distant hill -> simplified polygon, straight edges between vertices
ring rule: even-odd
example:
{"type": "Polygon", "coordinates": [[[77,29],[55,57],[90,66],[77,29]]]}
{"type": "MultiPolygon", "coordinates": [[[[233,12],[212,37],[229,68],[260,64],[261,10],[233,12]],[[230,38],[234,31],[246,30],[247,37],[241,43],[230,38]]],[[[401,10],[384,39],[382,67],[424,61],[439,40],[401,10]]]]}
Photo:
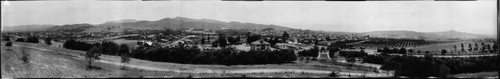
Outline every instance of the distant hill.
{"type": "Polygon", "coordinates": [[[21,25],[17,26],[2,26],[2,31],[38,31],[45,30],[52,27],[57,26],[55,25],[21,25]]]}
{"type": "Polygon", "coordinates": [[[122,31],[128,29],[184,29],[188,28],[203,29],[220,30],[218,29],[253,29],[260,30],[266,28],[273,28],[276,30],[288,30],[292,28],[274,25],[257,24],[251,23],[229,22],[224,22],[215,20],[207,19],[194,19],[182,17],[177,17],[175,18],[165,18],[160,20],[154,21],[147,21],[129,20],[123,21],[123,20],[116,22],[118,21],[110,21],[106,23],[95,25],[97,27],[86,30],[90,32],[103,31],[117,31],[115,32],[122,31]]]}
{"type": "Polygon", "coordinates": [[[106,23],[94,25],[86,24],[79,24],[57,25],[28,25],[18,26],[4,27],[4,30],[9,31],[14,31],[18,30],[27,31],[62,31],[67,32],[65,31],[86,32],[121,32],[127,30],[135,30],[133,29],[142,30],[151,30],[174,29],[189,29],[187,28],[204,29],[216,30],[225,29],[241,29],[260,30],[266,28],[272,28],[275,30],[288,30],[293,28],[274,25],[269,25],[249,23],[231,22],[226,22],[209,19],[194,19],[182,17],[176,17],[174,18],[165,18],[160,20],[154,21],[127,19],[111,21],[107,21],[106,23]]]}
{"type": "Polygon", "coordinates": [[[361,34],[368,35],[371,37],[377,37],[396,38],[402,38],[421,39],[475,39],[490,38],[494,38],[486,35],[475,34],[462,32],[455,31],[453,30],[442,32],[418,32],[412,31],[398,30],[396,31],[377,31],[361,33],[361,34]]]}
{"type": "Polygon", "coordinates": [[[67,32],[83,32],[89,29],[89,28],[93,28],[94,26],[90,24],[71,24],[67,25],[55,26],[47,29],[44,31],[52,31],[67,32]]]}

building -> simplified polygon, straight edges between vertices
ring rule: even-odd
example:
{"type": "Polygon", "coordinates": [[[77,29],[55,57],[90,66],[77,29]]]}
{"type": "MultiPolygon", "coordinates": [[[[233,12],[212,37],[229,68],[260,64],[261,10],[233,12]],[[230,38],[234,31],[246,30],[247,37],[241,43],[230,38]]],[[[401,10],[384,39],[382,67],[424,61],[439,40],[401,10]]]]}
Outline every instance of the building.
{"type": "Polygon", "coordinates": [[[270,48],[271,44],[267,42],[266,42],[262,39],[256,41],[252,42],[251,43],[251,50],[266,50],[270,48]]]}

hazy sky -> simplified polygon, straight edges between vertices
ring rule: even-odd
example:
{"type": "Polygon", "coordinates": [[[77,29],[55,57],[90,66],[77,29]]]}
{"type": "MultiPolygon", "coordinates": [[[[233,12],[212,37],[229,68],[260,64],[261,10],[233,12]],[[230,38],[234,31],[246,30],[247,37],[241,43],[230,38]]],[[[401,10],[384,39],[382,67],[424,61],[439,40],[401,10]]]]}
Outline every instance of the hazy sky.
{"type": "Polygon", "coordinates": [[[453,30],[481,34],[496,34],[496,18],[497,10],[495,1],[427,1],[378,1],[356,2],[334,2],[316,1],[304,2],[306,1],[294,2],[279,1],[273,2],[244,2],[240,1],[232,2],[214,2],[192,1],[159,1],[155,2],[119,1],[20,1],[11,1],[7,3],[2,1],[2,25],[10,26],[15,25],[38,24],[55,24],[59,25],[64,24],[85,23],[98,24],[113,20],[127,19],[150,20],[157,20],[168,17],[170,18],[179,16],[184,17],[199,19],[203,18],[224,21],[232,21],[279,25],[288,27],[317,30],[330,31],[361,32],[385,30],[407,30],[425,32],[429,32],[453,30]]]}

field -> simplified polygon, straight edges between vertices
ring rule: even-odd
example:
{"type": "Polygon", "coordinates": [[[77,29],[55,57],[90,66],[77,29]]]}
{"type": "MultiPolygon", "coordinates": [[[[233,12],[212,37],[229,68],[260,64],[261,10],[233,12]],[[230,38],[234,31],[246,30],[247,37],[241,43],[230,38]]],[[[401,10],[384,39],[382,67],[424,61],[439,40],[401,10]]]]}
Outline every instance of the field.
{"type": "Polygon", "coordinates": [[[28,78],[53,77],[73,78],[92,77],[165,77],[169,78],[174,77],[183,77],[185,78],[190,76],[195,78],[200,77],[241,77],[244,75],[247,77],[320,77],[326,77],[332,71],[341,71],[340,75],[353,75],[350,77],[360,77],[364,74],[369,77],[387,77],[392,75],[390,74],[373,72],[374,68],[359,66],[350,67],[345,64],[333,62],[323,62],[313,61],[309,63],[297,62],[296,63],[280,64],[252,65],[236,65],[232,66],[218,65],[204,65],[182,64],[163,62],[156,62],[144,60],[134,59],[133,58],[127,66],[129,70],[120,70],[119,67],[121,65],[120,61],[120,57],[107,55],[102,55],[100,60],[94,63],[94,66],[100,67],[100,69],[94,70],[86,70],[85,68],[86,64],[83,57],[84,51],[71,50],[60,48],[56,46],[49,46],[42,44],[25,43],[15,42],[13,47],[6,47],[4,42],[2,42],[2,61],[2,77],[11,78],[23,78],[30,77],[28,78]],[[27,47],[31,55],[30,57],[32,62],[24,64],[19,58],[21,54],[19,50],[20,47],[27,47]]]}
{"type": "Polygon", "coordinates": [[[398,48],[398,49],[402,47],[408,48],[412,48],[429,45],[439,44],[448,43],[452,43],[456,41],[431,41],[421,40],[403,39],[378,39],[374,38],[360,44],[355,45],[358,46],[364,47],[368,49],[380,49],[385,47],[392,48],[398,48]]]}

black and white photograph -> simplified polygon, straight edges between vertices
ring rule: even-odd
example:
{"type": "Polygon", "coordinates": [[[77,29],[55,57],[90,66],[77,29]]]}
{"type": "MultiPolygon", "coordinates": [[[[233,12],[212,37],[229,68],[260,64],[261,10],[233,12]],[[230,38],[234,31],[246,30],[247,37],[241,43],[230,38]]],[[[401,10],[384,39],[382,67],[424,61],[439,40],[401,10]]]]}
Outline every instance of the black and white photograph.
{"type": "Polygon", "coordinates": [[[278,0],[263,1],[217,0],[94,0],[90,1],[78,0],[27,0],[19,1],[1,0],[1,78],[161,78],[487,78],[498,79],[500,71],[498,38],[498,0],[441,1],[429,0],[356,1],[278,0]]]}

